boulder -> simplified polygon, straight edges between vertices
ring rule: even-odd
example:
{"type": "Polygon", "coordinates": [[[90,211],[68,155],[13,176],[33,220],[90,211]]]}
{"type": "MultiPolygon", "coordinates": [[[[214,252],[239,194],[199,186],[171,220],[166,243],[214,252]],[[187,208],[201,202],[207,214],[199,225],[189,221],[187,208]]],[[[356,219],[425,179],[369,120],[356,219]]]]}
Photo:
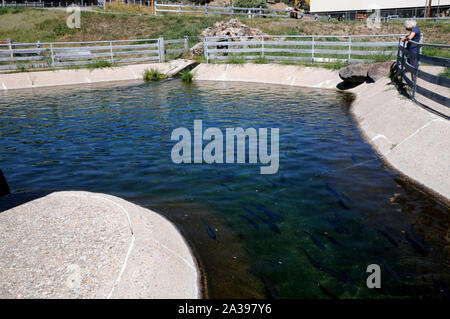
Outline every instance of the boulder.
{"type": "Polygon", "coordinates": [[[190,49],[190,52],[191,56],[199,56],[203,55],[204,51],[204,46],[203,42],[200,42],[196,44],[190,49]]]}
{"type": "Polygon", "coordinates": [[[202,33],[202,37],[222,37],[220,36],[227,37],[255,37],[263,35],[267,35],[264,32],[256,28],[252,28],[242,23],[236,19],[232,19],[227,22],[223,21],[217,22],[211,27],[206,28],[202,33]]]}
{"type": "Polygon", "coordinates": [[[359,63],[355,64],[351,64],[347,66],[340,69],[339,74],[340,78],[344,81],[346,82],[357,83],[361,83],[365,82],[367,78],[367,74],[370,66],[369,64],[362,63],[359,63]]]}
{"type": "Polygon", "coordinates": [[[375,82],[380,79],[388,75],[393,63],[392,61],[385,61],[387,62],[383,62],[371,64],[368,70],[367,75],[367,81],[370,82],[375,82]]]}
{"type": "Polygon", "coordinates": [[[339,74],[340,78],[345,82],[352,83],[375,82],[384,76],[388,75],[393,62],[388,61],[386,62],[381,62],[369,64],[361,63],[351,64],[345,67],[340,69],[339,74]]]}
{"type": "Polygon", "coordinates": [[[6,179],[3,174],[2,170],[0,168],[0,197],[1,197],[5,195],[9,195],[10,194],[10,190],[7,182],[6,179]]]}

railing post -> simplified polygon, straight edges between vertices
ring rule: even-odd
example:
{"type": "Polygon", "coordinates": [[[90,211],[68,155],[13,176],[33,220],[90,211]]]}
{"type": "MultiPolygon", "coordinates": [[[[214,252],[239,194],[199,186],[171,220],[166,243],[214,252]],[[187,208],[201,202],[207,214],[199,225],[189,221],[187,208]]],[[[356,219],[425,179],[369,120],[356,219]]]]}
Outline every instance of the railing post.
{"type": "Polygon", "coordinates": [[[416,53],[416,61],[415,72],[413,81],[414,85],[413,86],[412,99],[415,100],[415,95],[417,87],[417,80],[419,72],[419,67],[420,51],[420,47],[419,47],[416,53]]]}
{"type": "Polygon", "coordinates": [[[111,63],[114,63],[114,58],[112,46],[112,41],[110,41],[110,51],[111,63]]]}
{"type": "Polygon", "coordinates": [[[208,16],[208,7],[206,3],[205,6],[205,16],[208,16]]]}
{"type": "Polygon", "coordinates": [[[207,39],[205,36],[204,41],[204,54],[206,61],[207,65],[209,62],[209,55],[208,50],[207,39]]]}
{"type": "Polygon", "coordinates": [[[262,48],[261,46],[262,50],[262,58],[264,58],[264,37],[262,34],[262,42],[261,40],[262,44],[261,42],[262,46],[262,48]]]}
{"type": "Polygon", "coordinates": [[[50,43],[50,49],[51,55],[52,67],[55,67],[54,54],[53,49],[53,45],[54,44],[50,43]]]}
{"type": "Polygon", "coordinates": [[[315,39],[313,35],[312,37],[312,62],[314,62],[315,56],[314,58],[315,54],[315,39]]]}
{"type": "Polygon", "coordinates": [[[348,63],[352,62],[351,61],[351,56],[352,42],[352,38],[350,35],[349,39],[348,54],[348,63]]]}
{"type": "Polygon", "coordinates": [[[159,62],[163,63],[164,61],[165,63],[165,51],[164,38],[160,38],[158,39],[159,57],[159,62]]]}
{"type": "Polygon", "coordinates": [[[232,3],[231,10],[232,16],[234,16],[234,6],[232,3]]]}
{"type": "Polygon", "coordinates": [[[178,15],[181,15],[182,7],[181,9],[181,5],[180,3],[178,10],[178,15]]]}
{"type": "Polygon", "coordinates": [[[184,49],[187,54],[189,51],[189,40],[188,36],[185,36],[184,39],[184,49]]]}

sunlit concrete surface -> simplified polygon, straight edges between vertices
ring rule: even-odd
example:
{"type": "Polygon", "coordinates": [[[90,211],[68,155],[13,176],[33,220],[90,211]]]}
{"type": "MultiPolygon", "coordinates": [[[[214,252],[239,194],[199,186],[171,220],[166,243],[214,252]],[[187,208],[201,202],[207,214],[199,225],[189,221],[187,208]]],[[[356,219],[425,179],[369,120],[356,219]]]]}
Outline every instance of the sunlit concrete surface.
{"type": "Polygon", "coordinates": [[[35,199],[28,201],[27,194],[13,194],[0,198],[0,232],[0,298],[200,298],[199,273],[196,262],[188,246],[173,224],[159,214],[116,197],[103,194],[70,191],[30,197],[35,199]]]}
{"type": "Polygon", "coordinates": [[[0,90],[6,90],[30,88],[64,85],[69,85],[93,83],[143,79],[143,74],[146,69],[155,69],[164,74],[170,77],[197,62],[190,60],[177,59],[166,63],[158,63],[130,65],[107,68],[87,69],[67,69],[51,71],[27,72],[18,73],[0,74],[0,90]]]}

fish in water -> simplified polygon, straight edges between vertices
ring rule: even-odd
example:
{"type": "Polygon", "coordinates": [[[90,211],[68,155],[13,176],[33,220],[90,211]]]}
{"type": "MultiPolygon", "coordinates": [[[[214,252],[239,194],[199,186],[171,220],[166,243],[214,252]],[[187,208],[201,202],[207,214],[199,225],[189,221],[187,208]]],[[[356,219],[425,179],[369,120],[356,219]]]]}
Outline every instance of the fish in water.
{"type": "Polygon", "coordinates": [[[351,284],[354,285],[354,282],[347,277],[346,275],[328,268],[322,265],[321,265],[315,260],[311,257],[305,249],[301,248],[303,251],[308,260],[312,265],[314,267],[319,270],[324,272],[332,276],[345,283],[351,284]]]}
{"type": "Polygon", "coordinates": [[[411,233],[416,240],[429,251],[432,251],[433,249],[433,247],[427,242],[418,234],[414,231],[412,224],[410,227],[411,233]]]}
{"type": "Polygon", "coordinates": [[[339,299],[339,298],[330,292],[319,282],[317,282],[318,287],[319,287],[324,294],[331,299],[337,299],[335,300],[339,299]]]}
{"type": "Polygon", "coordinates": [[[227,189],[227,190],[232,191],[232,187],[231,189],[228,185],[222,183],[221,186],[222,186],[227,189]]]}
{"type": "Polygon", "coordinates": [[[402,241],[403,239],[403,238],[399,232],[383,222],[378,222],[378,224],[382,226],[393,236],[399,241],[402,241]]]}
{"type": "Polygon", "coordinates": [[[312,234],[308,231],[307,230],[303,230],[304,233],[308,235],[313,242],[319,249],[324,250],[326,249],[326,246],[325,246],[312,235],[314,234],[312,234]]]}
{"type": "Polygon", "coordinates": [[[398,244],[395,239],[391,237],[388,233],[382,230],[377,228],[378,229],[376,229],[378,233],[379,233],[384,237],[394,246],[398,247],[398,244]]]}
{"type": "Polygon", "coordinates": [[[351,204],[355,204],[355,202],[349,197],[344,193],[342,192],[340,192],[340,195],[344,201],[346,201],[351,204]]]}
{"type": "Polygon", "coordinates": [[[259,229],[259,225],[253,221],[253,220],[248,217],[244,215],[240,215],[240,217],[244,219],[251,225],[256,229],[258,230],[259,229]]]}
{"type": "Polygon", "coordinates": [[[250,214],[252,216],[258,219],[262,222],[266,224],[271,230],[278,234],[281,234],[281,232],[277,225],[273,223],[269,220],[267,220],[259,216],[249,209],[245,207],[244,206],[244,210],[250,214]]]}
{"type": "Polygon", "coordinates": [[[339,193],[331,187],[329,183],[327,182],[325,187],[326,189],[327,190],[332,194],[338,197],[339,197],[339,193]]]}
{"type": "Polygon", "coordinates": [[[419,244],[409,237],[408,232],[405,232],[405,237],[406,239],[413,249],[421,255],[424,256],[426,255],[426,252],[424,248],[419,244]]]}
{"type": "Polygon", "coordinates": [[[385,270],[399,283],[401,283],[401,280],[399,276],[384,260],[380,259],[381,260],[377,260],[378,263],[382,265],[385,270]]]}
{"type": "Polygon", "coordinates": [[[330,242],[336,246],[341,247],[343,247],[341,243],[332,237],[326,232],[320,232],[319,234],[323,237],[327,239],[330,242]]]}
{"type": "Polygon", "coordinates": [[[345,234],[349,235],[350,233],[350,231],[348,229],[334,221],[331,218],[327,217],[322,218],[322,219],[328,222],[334,229],[337,233],[345,234]]]}
{"type": "Polygon", "coordinates": [[[340,197],[338,200],[339,205],[344,209],[346,210],[350,210],[350,208],[340,197]]]}
{"type": "Polygon", "coordinates": [[[205,227],[209,236],[214,240],[216,240],[216,235],[212,228],[202,219],[203,220],[201,220],[205,227]]]}
{"type": "Polygon", "coordinates": [[[276,220],[283,221],[283,217],[279,214],[271,210],[262,204],[258,203],[252,203],[251,205],[256,208],[263,212],[269,217],[273,220],[276,220]]]}

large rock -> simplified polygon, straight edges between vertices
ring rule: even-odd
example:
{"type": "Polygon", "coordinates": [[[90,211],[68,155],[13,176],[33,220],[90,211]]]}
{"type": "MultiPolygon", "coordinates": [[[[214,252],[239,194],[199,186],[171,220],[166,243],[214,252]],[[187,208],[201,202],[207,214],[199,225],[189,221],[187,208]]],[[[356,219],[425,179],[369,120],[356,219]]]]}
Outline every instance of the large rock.
{"type": "Polygon", "coordinates": [[[369,64],[362,63],[359,63],[355,64],[351,64],[347,66],[340,69],[339,74],[340,78],[344,81],[346,82],[357,83],[361,83],[365,82],[367,78],[367,74],[370,66],[369,64]]]}
{"type": "Polygon", "coordinates": [[[256,28],[252,28],[242,23],[236,19],[232,19],[227,22],[221,21],[216,23],[211,27],[206,28],[202,33],[203,37],[243,37],[253,37],[257,36],[266,35],[264,32],[256,28]]]}
{"type": "Polygon", "coordinates": [[[191,56],[200,56],[204,54],[204,46],[203,42],[200,42],[196,44],[190,49],[190,52],[191,56]]]}
{"type": "Polygon", "coordinates": [[[388,75],[393,63],[392,61],[385,61],[387,62],[383,62],[371,64],[368,70],[367,75],[367,81],[370,82],[375,82],[380,79],[388,75]]]}
{"type": "Polygon", "coordinates": [[[381,62],[369,64],[361,63],[351,64],[339,70],[339,74],[340,78],[345,82],[352,83],[375,82],[381,78],[389,74],[390,69],[392,65],[391,60],[386,62],[381,62]]]}
{"type": "Polygon", "coordinates": [[[0,197],[10,194],[10,190],[5,177],[4,176],[2,171],[0,168],[0,197]]]}

